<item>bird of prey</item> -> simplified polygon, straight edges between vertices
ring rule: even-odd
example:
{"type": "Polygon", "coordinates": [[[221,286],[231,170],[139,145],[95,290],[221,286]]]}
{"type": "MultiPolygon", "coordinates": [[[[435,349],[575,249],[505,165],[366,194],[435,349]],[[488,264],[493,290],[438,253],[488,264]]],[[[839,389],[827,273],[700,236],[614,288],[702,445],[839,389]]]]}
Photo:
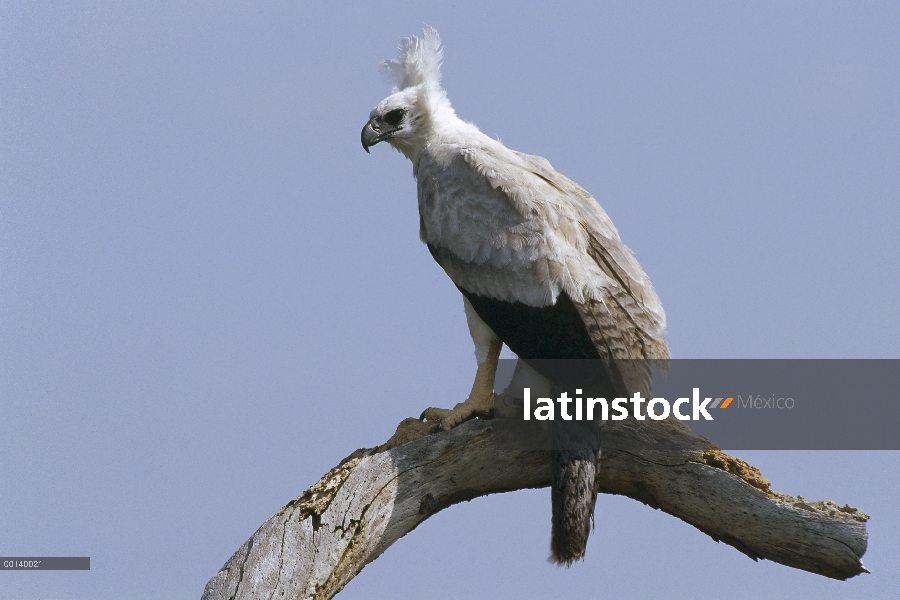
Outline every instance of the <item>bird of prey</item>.
{"type": "MultiPolygon", "coordinates": [[[[539,359],[595,359],[606,368],[611,398],[648,386],[646,374],[631,378],[615,366],[623,361],[664,361],[670,357],[665,339],[665,315],[658,296],[630,250],[621,241],[616,228],[594,198],[575,183],[555,171],[546,159],[513,151],[457,117],[441,84],[442,47],[437,31],[427,26],[422,37],[401,39],[398,59],[383,62],[381,68],[396,82],[392,93],[373,109],[360,137],[365,150],[384,140],[411,160],[417,188],[421,240],[463,295],[464,308],[478,364],[474,383],[468,398],[451,410],[430,408],[422,414],[425,419],[438,421],[440,429],[449,429],[470,418],[491,416],[494,402],[493,385],[499,354],[504,343],[523,361],[534,360],[534,370],[542,372],[539,359]]],[[[564,565],[583,558],[596,500],[597,445],[580,452],[553,453],[551,560],[564,565]]]]}

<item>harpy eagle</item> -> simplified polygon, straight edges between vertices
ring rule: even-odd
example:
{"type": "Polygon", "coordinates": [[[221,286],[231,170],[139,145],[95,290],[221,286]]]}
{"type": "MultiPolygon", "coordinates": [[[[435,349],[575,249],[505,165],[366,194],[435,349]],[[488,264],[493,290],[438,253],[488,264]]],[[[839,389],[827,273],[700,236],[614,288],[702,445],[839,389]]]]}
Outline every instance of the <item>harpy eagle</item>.
{"type": "MultiPolygon", "coordinates": [[[[547,160],[508,149],[456,115],[440,83],[442,51],[437,31],[427,26],[422,37],[401,40],[398,59],[381,63],[381,68],[395,80],[395,89],[372,110],[360,137],[365,150],[384,140],[411,160],[417,185],[421,240],[461,292],[478,365],[470,396],[451,410],[428,408],[422,418],[439,421],[438,428],[448,429],[474,417],[492,414],[494,376],[503,342],[523,361],[535,360],[533,370],[543,372],[538,359],[595,359],[608,385],[608,397],[627,397],[637,389],[649,394],[649,366],[635,377],[616,365],[668,360],[664,311],[652,285],[602,208],[592,196],[572,181],[556,172],[547,160]]],[[[599,442],[578,451],[553,452],[551,559],[563,565],[583,558],[597,494],[595,479],[599,442]]]]}

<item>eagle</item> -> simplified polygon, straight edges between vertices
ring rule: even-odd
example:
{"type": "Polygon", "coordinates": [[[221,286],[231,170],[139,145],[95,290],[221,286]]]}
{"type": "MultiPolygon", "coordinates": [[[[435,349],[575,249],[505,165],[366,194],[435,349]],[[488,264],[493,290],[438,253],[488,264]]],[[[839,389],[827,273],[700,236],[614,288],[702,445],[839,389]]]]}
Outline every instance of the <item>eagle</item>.
{"type": "MultiPolygon", "coordinates": [[[[443,51],[438,33],[427,26],[422,36],[402,39],[397,59],[381,62],[381,68],[395,83],[392,93],[372,110],[360,136],[364,150],[385,141],[411,161],[417,188],[421,240],[462,294],[466,319],[475,347],[477,369],[469,397],[451,409],[427,408],[421,418],[436,422],[436,428],[444,431],[474,417],[490,417],[494,406],[494,378],[503,343],[524,363],[552,384],[554,377],[541,359],[595,359],[609,397],[626,397],[637,389],[649,393],[649,367],[623,368],[625,364],[665,363],[669,357],[664,309],[650,282],[603,209],[587,191],[554,170],[546,159],[511,150],[456,115],[440,82],[443,51]]],[[[552,452],[551,561],[566,565],[584,557],[597,495],[596,477],[599,441],[576,451],[569,449],[552,452]]]]}

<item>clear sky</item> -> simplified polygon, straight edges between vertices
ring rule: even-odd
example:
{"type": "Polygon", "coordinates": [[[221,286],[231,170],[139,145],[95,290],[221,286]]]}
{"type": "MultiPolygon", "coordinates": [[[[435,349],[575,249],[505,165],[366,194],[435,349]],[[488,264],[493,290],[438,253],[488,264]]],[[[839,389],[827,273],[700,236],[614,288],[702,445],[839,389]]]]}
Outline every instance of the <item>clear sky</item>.
{"type": "MultiPolygon", "coordinates": [[[[466,396],[476,367],[459,294],[419,241],[414,182],[409,161],[383,144],[366,155],[358,138],[371,108],[391,91],[376,64],[394,56],[398,40],[433,24],[445,42],[444,84],[459,115],[516,150],[542,155],[601,202],[655,284],[668,314],[670,348],[680,358],[900,358],[900,65],[900,3],[883,2],[435,3],[6,2],[0,12],[0,555],[91,556],[91,572],[0,573],[0,599],[198,599],[206,582],[261,523],[356,448],[385,442],[399,421],[429,406],[452,406],[466,396]]],[[[895,598],[900,588],[899,452],[737,452],[762,470],[778,491],[855,505],[872,514],[866,576],[842,583],[767,562],[758,563],[669,516],[625,498],[601,496],[586,562],[565,570],[547,564],[550,518],[549,490],[525,491],[475,500],[437,514],[366,568],[340,598],[702,598],[895,598]]]]}

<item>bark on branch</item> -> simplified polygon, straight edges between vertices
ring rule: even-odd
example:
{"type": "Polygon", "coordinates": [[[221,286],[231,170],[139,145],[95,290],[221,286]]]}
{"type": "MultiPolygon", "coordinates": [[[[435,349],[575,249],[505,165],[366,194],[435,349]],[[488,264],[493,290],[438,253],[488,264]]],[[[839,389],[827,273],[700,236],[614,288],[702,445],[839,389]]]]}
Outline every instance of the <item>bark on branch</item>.
{"type": "MultiPolygon", "coordinates": [[[[428,436],[430,425],[408,418],[384,447],[355,451],[313,486],[264,523],[207,584],[202,600],[332,598],[366,565],[428,517],[456,503],[489,494],[550,485],[550,461],[546,452],[513,452],[496,450],[491,421],[470,421],[450,431],[428,436]]],[[[756,560],[762,558],[840,580],[867,572],[860,562],[867,545],[866,513],[828,501],[811,502],[772,491],[757,469],[722,452],[705,438],[692,434],[687,428],[666,422],[628,420],[614,432],[616,450],[603,450],[598,477],[601,493],[625,495],[677,517],[756,560]]]]}

